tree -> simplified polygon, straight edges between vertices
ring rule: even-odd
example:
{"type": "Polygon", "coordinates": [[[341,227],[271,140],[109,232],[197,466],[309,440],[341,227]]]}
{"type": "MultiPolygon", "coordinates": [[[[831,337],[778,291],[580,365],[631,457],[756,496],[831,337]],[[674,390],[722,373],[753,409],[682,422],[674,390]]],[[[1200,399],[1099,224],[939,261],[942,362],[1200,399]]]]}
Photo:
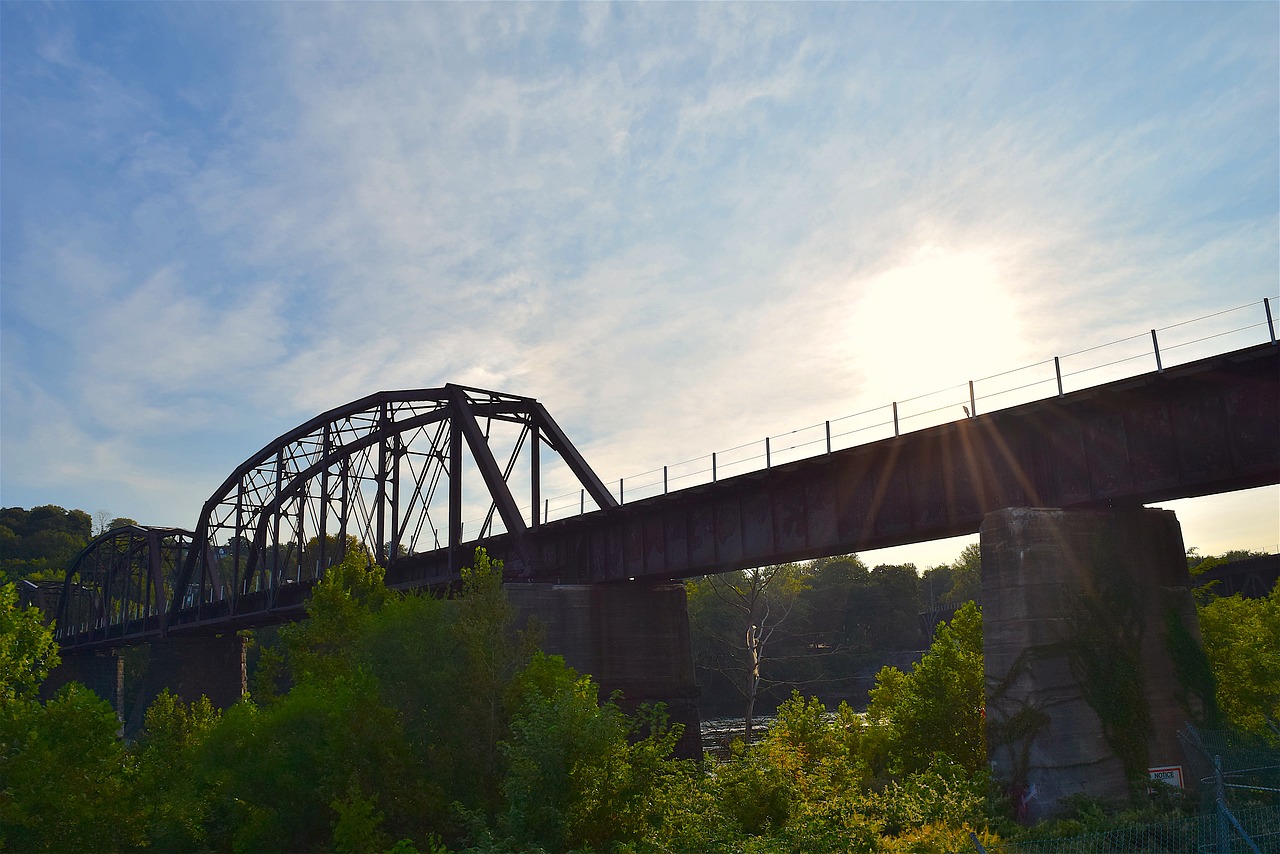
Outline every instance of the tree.
{"type": "Polygon", "coordinates": [[[60,661],[56,643],[48,626],[44,623],[42,613],[35,607],[19,608],[16,588],[12,583],[0,584],[0,706],[23,700],[34,700],[41,684],[50,672],[60,661]]]}
{"type": "Polygon", "coordinates": [[[36,580],[60,580],[66,569],[92,537],[92,519],[82,510],[67,510],[55,505],[44,505],[28,510],[16,507],[0,509],[0,582],[16,582],[25,578],[36,580]]]}
{"type": "Polygon", "coordinates": [[[890,666],[880,670],[867,712],[867,720],[877,737],[864,739],[866,760],[875,774],[908,774],[926,771],[940,757],[974,775],[985,766],[986,755],[983,728],[984,686],[981,611],[971,601],[960,608],[951,622],[939,629],[929,650],[908,674],[890,666]]]}
{"type": "Polygon", "coordinates": [[[14,584],[0,584],[0,782],[0,849],[67,851],[125,847],[138,842],[136,815],[127,785],[123,747],[116,735],[118,721],[110,705],[77,683],[67,685],[45,705],[37,701],[38,688],[59,659],[52,634],[37,608],[18,609],[14,584]]]}
{"type": "Polygon", "coordinates": [[[702,663],[726,675],[742,697],[744,705],[744,737],[749,741],[753,732],[756,703],[763,689],[780,681],[765,677],[764,666],[771,654],[770,645],[786,623],[808,581],[808,566],[799,564],[786,563],[708,577],[690,584],[690,618],[700,634],[710,642],[715,652],[713,657],[704,658],[702,663]]]}
{"type": "Polygon", "coordinates": [[[611,702],[600,704],[596,684],[565,665],[563,659],[538,652],[516,678],[511,689],[514,697],[510,737],[501,744],[508,765],[503,785],[505,808],[499,826],[526,847],[531,843],[552,851],[605,849],[610,842],[639,842],[664,820],[661,791],[670,777],[686,776],[690,769],[679,763],[666,763],[680,735],[680,726],[668,728],[663,717],[649,717],[645,737],[636,739],[637,727],[611,702]]]}
{"type": "Polygon", "coordinates": [[[981,581],[981,548],[979,543],[972,543],[964,547],[959,557],[950,565],[953,571],[953,584],[945,599],[950,604],[959,605],[969,601],[981,601],[982,586],[981,581]]]}
{"type": "Polygon", "coordinates": [[[1199,617],[1205,652],[1215,677],[1217,703],[1228,724],[1280,744],[1280,587],[1275,587],[1266,599],[1247,599],[1238,594],[1228,597],[1216,597],[1199,607],[1199,617]]]}

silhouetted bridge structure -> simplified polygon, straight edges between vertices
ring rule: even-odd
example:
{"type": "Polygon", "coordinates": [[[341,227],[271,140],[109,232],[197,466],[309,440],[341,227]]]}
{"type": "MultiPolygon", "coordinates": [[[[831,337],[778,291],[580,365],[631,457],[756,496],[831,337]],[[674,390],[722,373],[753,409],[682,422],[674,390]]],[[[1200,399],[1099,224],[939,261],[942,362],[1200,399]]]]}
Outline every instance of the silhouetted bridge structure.
{"type": "Polygon", "coordinates": [[[131,644],[162,636],[222,632],[298,618],[310,585],[357,539],[371,549],[395,588],[442,587],[454,582],[478,545],[505,562],[509,580],[571,584],[670,580],[976,533],[986,514],[1004,507],[1126,507],[1280,483],[1280,349],[1266,344],[620,505],[542,406],[533,399],[462,387],[378,393],[325,413],[274,441],[235,471],[205,505],[195,531],[135,527],[106,533],[87,548],[68,572],[57,616],[57,638],[67,652],[131,644]],[[552,523],[539,520],[544,448],[556,452],[598,509],[552,523]],[[465,539],[462,518],[467,468],[489,507],[479,536],[465,539]],[[529,512],[518,507],[516,484],[529,492],[529,512]],[[488,535],[498,516],[506,533],[488,535]]]}
{"type": "Polygon", "coordinates": [[[683,753],[699,755],[697,700],[683,578],[981,532],[987,717],[992,730],[1034,708],[1052,723],[1012,744],[989,739],[993,770],[1013,785],[1041,792],[1040,815],[1074,792],[1123,797],[1135,769],[1121,767],[1087,701],[1078,662],[1069,660],[1072,627],[1100,612],[1113,657],[1137,649],[1151,725],[1147,749],[1153,767],[1178,764],[1177,729],[1198,708],[1170,656],[1177,630],[1199,636],[1180,530],[1173,514],[1142,505],[1280,483],[1280,352],[1272,329],[1270,342],[1167,368],[1148,373],[836,451],[797,460],[755,471],[621,504],[601,482],[543,406],[534,399],[461,386],[378,393],[322,414],[269,444],[233,472],[204,505],[195,529],[129,527],[104,533],[75,560],[62,584],[55,629],[65,662],[46,687],[76,678],[124,707],[124,668],[117,647],[148,643],[150,663],[135,709],[164,687],[191,701],[202,694],[225,707],[245,691],[245,645],[237,630],[302,618],[310,587],[354,548],[385,567],[388,584],[399,589],[449,588],[480,546],[504,562],[509,598],[545,624],[545,645],[629,706],[660,700],[686,729],[683,753]],[[578,482],[581,514],[547,522],[542,487],[546,470],[578,482]],[[463,524],[472,511],[484,521],[463,524]]]}

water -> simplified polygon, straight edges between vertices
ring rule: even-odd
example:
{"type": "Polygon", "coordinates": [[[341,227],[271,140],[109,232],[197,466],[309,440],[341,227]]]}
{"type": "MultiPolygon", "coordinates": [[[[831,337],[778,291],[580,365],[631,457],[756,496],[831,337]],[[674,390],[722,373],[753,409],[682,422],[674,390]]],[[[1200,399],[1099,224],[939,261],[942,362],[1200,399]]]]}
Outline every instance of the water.
{"type": "MultiPolygon", "coordinates": [[[[742,737],[745,720],[741,715],[736,717],[720,717],[702,720],[701,725],[701,737],[704,753],[722,758],[729,757],[729,746],[733,739],[742,737]]],[[[756,716],[753,720],[752,743],[758,741],[777,718],[772,715],[756,716]]]]}

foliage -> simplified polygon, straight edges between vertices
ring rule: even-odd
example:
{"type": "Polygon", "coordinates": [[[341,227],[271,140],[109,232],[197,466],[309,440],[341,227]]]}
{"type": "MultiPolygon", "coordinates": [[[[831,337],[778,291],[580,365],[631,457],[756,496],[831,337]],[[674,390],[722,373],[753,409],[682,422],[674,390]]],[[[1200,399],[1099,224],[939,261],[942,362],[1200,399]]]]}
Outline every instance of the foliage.
{"type": "Polygon", "coordinates": [[[877,677],[877,685],[872,691],[866,718],[874,730],[865,741],[862,757],[873,774],[906,775],[923,772],[943,760],[975,775],[986,765],[983,731],[984,682],[980,609],[971,601],[960,608],[951,622],[938,630],[929,651],[909,674],[887,666],[877,677]]]}
{"type": "Polygon", "coordinates": [[[668,780],[688,775],[689,770],[678,763],[667,763],[682,728],[666,726],[662,716],[649,716],[647,736],[632,740],[637,728],[610,702],[599,704],[596,687],[588,677],[580,677],[559,658],[536,653],[513,687],[516,698],[510,738],[501,745],[509,766],[503,784],[506,807],[500,825],[512,837],[553,850],[600,847],[611,841],[639,841],[662,824],[674,800],[661,794],[668,780]]]}
{"type": "MultiPolygon", "coordinates": [[[[361,550],[354,549],[315,586],[306,621],[279,631],[269,689],[219,714],[205,700],[187,705],[164,693],[148,709],[143,735],[129,748],[116,739],[116,719],[100,700],[73,686],[46,707],[24,696],[4,706],[0,748],[0,844],[19,849],[71,849],[419,851],[629,851],[967,851],[971,829],[990,841],[982,726],[981,614],[973,603],[962,607],[911,672],[882,669],[867,717],[794,692],[758,744],[737,743],[730,759],[701,765],[669,758],[680,733],[658,707],[627,718],[612,701],[601,702],[593,680],[536,649],[536,629],[516,630],[516,614],[502,591],[502,567],[480,550],[455,599],[396,595],[361,550]]],[[[800,631],[774,643],[784,654],[822,644],[848,649],[876,616],[861,609],[906,609],[920,594],[913,570],[896,566],[868,570],[854,558],[811,563],[797,574],[791,616],[800,631]]]]}
{"type": "Polygon", "coordinates": [[[362,550],[351,549],[339,564],[329,567],[321,581],[316,584],[306,605],[308,619],[283,627],[280,633],[287,651],[288,665],[293,679],[299,682],[330,679],[349,674],[354,666],[351,656],[356,639],[360,636],[371,617],[392,599],[394,594],[385,586],[383,568],[373,563],[362,550]]]}
{"type": "Polygon", "coordinates": [[[43,505],[28,510],[18,507],[0,508],[0,584],[28,578],[35,580],[58,580],[71,562],[92,538],[92,518],[82,510],[68,510],[55,505],[43,505]]]}
{"type": "Polygon", "coordinates": [[[134,748],[136,767],[136,786],[141,815],[153,844],[163,850],[192,850],[205,844],[206,838],[201,822],[204,810],[204,794],[193,785],[198,769],[194,757],[220,721],[221,715],[204,696],[191,704],[183,703],[166,690],[155,699],[145,713],[144,730],[134,748]]]}
{"type": "Polygon", "coordinates": [[[51,631],[44,623],[42,613],[36,607],[19,608],[16,586],[11,583],[0,584],[0,708],[18,700],[33,699],[49,671],[58,665],[60,658],[51,631]]]}
{"type": "Polygon", "coordinates": [[[702,656],[702,665],[712,667],[728,678],[743,699],[744,736],[751,737],[757,700],[763,690],[776,681],[765,676],[766,662],[774,658],[773,643],[784,630],[801,594],[808,586],[808,565],[788,563],[711,576],[690,585],[690,620],[711,644],[710,654],[702,656]]]}
{"type": "Polygon", "coordinates": [[[0,847],[21,851],[83,851],[116,850],[141,843],[140,823],[129,784],[125,747],[117,737],[118,721],[109,704],[74,682],[61,689],[46,705],[31,699],[19,699],[0,706],[0,796],[0,847]]]}
{"type": "Polygon", "coordinates": [[[1198,725],[1217,729],[1222,726],[1221,713],[1218,706],[1216,682],[1211,664],[1199,639],[1190,631],[1176,608],[1169,608],[1166,613],[1166,645],[1181,689],[1177,698],[1189,720],[1198,725]]]}
{"type": "Polygon", "coordinates": [[[834,703],[842,699],[860,701],[857,678],[870,667],[882,663],[886,652],[918,649],[923,645],[919,615],[922,605],[920,579],[913,565],[866,567],[855,554],[708,578],[687,583],[695,664],[702,689],[700,706],[709,715],[767,711],[795,689],[820,695],[834,703]]]}
{"type": "Polygon", "coordinates": [[[1267,739],[1274,745],[1280,746],[1280,587],[1276,587],[1266,599],[1246,599],[1239,595],[1212,599],[1198,609],[1205,650],[1216,680],[1218,706],[1228,725],[1267,739]]]}

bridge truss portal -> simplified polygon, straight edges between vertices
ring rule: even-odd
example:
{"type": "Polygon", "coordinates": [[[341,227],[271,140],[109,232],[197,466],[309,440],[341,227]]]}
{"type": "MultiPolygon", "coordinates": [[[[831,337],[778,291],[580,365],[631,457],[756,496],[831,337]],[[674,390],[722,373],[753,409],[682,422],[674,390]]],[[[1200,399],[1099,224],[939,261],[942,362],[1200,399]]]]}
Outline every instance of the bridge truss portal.
{"type": "Polygon", "coordinates": [[[300,608],[311,585],[355,547],[390,570],[425,551],[445,556],[437,565],[442,583],[454,578],[471,555],[463,546],[502,533],[509,572],[527,573],[533,561],[529,533],[540,526],[543,447],[554,451],[599,509],[618,504],[540,403],[534,399],[448,384],[442,388],[378,393],[326,412],[273,441],[239,467],[205,503],[195,530],[132,528],[109,532],[91,543],[68,571],[58,612],[57,637],[65,650],[131,642],[174,631],[224,630],[286,619],[300,608]],[[476,513],[472,530],[464,530],[466,513],[476,513]]]}

